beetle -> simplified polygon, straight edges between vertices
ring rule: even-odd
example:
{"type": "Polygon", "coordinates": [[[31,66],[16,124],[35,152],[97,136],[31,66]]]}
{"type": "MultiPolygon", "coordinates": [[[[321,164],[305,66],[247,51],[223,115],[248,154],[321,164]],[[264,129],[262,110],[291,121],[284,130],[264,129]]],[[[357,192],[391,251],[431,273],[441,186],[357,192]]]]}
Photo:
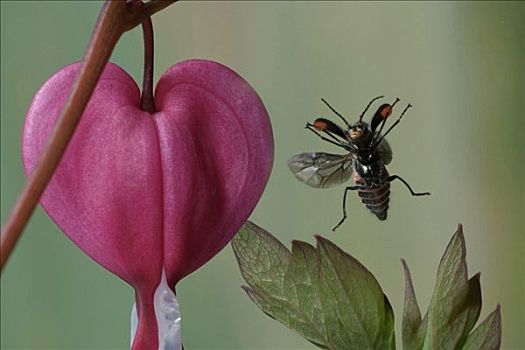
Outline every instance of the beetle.
{"type": "Polygon", "coordinates": [[[382,132],[387,120],[392,113],[394,106],[400,101],[398,97],[392,104],[384,103],[378,108],[369,125],[362,118],[374,102],[385,96],[379,96],[372,99],[361,114],[357,122],[352,125],[322,97],[321,101],[345,123],[345,129],[328,119],[318,118],[312,123],[307,123],[306,128],[313,132],[323,140],[344,149],[346,154],[333,154],[321,152],[307,152],[294,155],[287,161],[287,165],[298,180],[314,188],[326,188],[338,185],[351,180],[351,185],[346,187],[343,197],[343,217],[332,230],[335,231],[347,218],[346,202],[348,191],[357,191],[362,203],[381,221],[386,220],[389,206],[390,184],[393,180],[399,180],[405,185],[413,196],[427,196],[430,192],[414,192],[411,187],[404,179],[397,175],[390,175],[385,167],[392,161],[392,149],[385,138],[400,121],[412,104],[408,104],[397,119],[384,134],[382,132]]]}

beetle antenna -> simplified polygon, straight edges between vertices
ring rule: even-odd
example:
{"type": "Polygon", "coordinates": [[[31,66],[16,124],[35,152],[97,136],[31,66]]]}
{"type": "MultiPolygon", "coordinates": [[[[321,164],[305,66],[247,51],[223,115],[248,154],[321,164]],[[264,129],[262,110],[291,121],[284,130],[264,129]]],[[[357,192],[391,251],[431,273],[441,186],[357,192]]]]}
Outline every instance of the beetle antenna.
{"type": "Polygon", "coordinates": [[[348,128],[351,126],[345,118],[338,112],[323,98],[321,98],[321,101],[327,105],[332,111],[333,112],[342,119],[348,128]]]}
{"type": "Polygon", "coordinates": [[[380,96],[378,96],[372,99],[366,107],[365,109],[360,116],[359,121],[360,122],[361,122],[364,115],[372,104],[373,102],[379,99],[385,97],[382,95],[380,96]]]}
{"type": "MultiPolygon", "coordinates": [[[[379,131],[374,134],[377,135],[378,138],[383,129],[385,124],[386,124],[386,120],[388,119],[388,116],[384,118],[381,124],[379,131]]],[[[396,99],[392,105],[390,107],[392,111],[393,109],[393,108],[400,100],[401,99],[397,98],[396,99]]]]}
{"type": "Polygon", "coordinates": [[[378,141],[374,144],[373,148],[375,148],[385,137],[401,120],[403,116],[410,107],[411,109],[412,105],[410,104],[408,104],[399,117],[391,127],[386,131],[384,135],[380,137],[378,141]]]}

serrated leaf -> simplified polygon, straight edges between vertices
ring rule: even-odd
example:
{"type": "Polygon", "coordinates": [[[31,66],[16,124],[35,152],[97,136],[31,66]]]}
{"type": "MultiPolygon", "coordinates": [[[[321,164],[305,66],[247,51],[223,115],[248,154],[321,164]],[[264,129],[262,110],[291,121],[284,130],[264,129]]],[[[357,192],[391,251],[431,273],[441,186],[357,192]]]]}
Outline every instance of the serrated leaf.
{"type": "Polygon", "coordinates": [[[243,287],[254,303],[265,313],[300,334],[320,348],[327,349],[337,349],[328,343],[324,326],[324,316],[319,319],[319,315],[320,301],[315,302],[315,294],[307,291],[312,289],[306,270],[311,269],[315,272],[315,266],[310,266],[317,263],[317,254],[314,248],[303,242],[296,243],[297,248],[293,255],[272,235],[260,227],[248,221],[231,242],[243,276],[250,287],[243,287]],[[294,266],[289,265],[294,260],[294,266]],[[312,294],[305,297],[305,293],[312,294]],[[296,293],[302,294],[300,298],[296,293]],[[265,266],[261,270],[260,265],[265,266]]]}
{"type": "Polygon", "coordinates": [[[342,349],[391,349],[395,348],[393,325],[393,312],[377,281],[371,273],[361,264],[357,260],[323,237],[317,236],[317,249],[320,257],[321,277],[320,283],[321,297],[325,311],[326,322],[330,325],[328,329],[328,335],[330,340],[342,349]]]}
{"type": "Polygon", "coordinates": [[[500,306],[498,305],[494,311],[468,336],[467,340],[462,349],[465,350],[496,350],[500,349],[501,341],[501,319],[500,306]]]}
{"type": "Polygon", "coordinates": [[[304,313],[304,318],[311,322],[310,326],[313,331],[307,339],[317,345],[319,344],[328,343],[326,337],[327,332],[321,303],[318,292],[319,278],[319,264],[317,252],[314,247],[304,242],[297,241],[293,241],[292,246],[292,256],[290,265],[285,278],[285,296],[300,312],[304,313]]]}
{"type": "Polygon", "coordinates": [[[405,275],[405,291],[404,310],[402,324],[402,341],[404,350],[421,350],[423,347],[427,325],[427,315],[422,321],[420,309],[418,305],[411,277],[410,271],[405,261],[402,258],[402,263],[405,275]]]}
{"type": "Polygon", "coordinates": [[[355,259],[327,240],[319,237],[316,248],[304,242],[293,241],[291,254],[270,234],[254,224],[248,223],[234,239],[232,244],[244,277],[249,286],[244,288],[250,297],[262,311],[299,333],[320,348],[336,350],[365,349],[394,349],[395,343],[393,326],[394,320],[393,312],[390,304],[373,275],[355,259]],[[257,268],[261,256],[264,269],[257,268]]]}
{"type": "Polygon", "coordinates": [[[242,274],[247,283],[255,290],[264,290],[271,294],[281,294],[284,287],[284,277],[287,270],[291,255],[287,248],[283,245],[273,236],[261,228],[248,221],[241,228],[232,241],[232,245],[242,274]]]}
{"type": "Polygon", "coordinates": [[[464,305],[461,311],[462,312],[455,317],[459,319],[463,318],[464,329],[459,344],[463,345],[467,339],[468,335],[475,325],[479,317],[481,310],[482,304],[481,291],[480,278],[480,274],[478,273],[468,281],[468,294],[464,305]]]}
{"type": "Polygon", "coordinates": [[[323,349],[335,349],[325,344],[325,339],[317,330],[312,323],[309,323],[307,318],[298,318],[297,315],[302,315],[301,310],[292,306],[288,300],[278,298],[266,295],[261,295],[249,287],[244,285],[243,288],[253,302],[266,314],[272,318],[277,320],[285,325],[289,328],[299,333],[315,345],[323,349]]]}
{"type": "Polygon", "coordinates": [[[435,350],[440,349],[446,350],[461,348],[470,331],[478,319],[481,306],[481,296],[479,284],[479,275],[474,276],[469,282],[466,260],[466,252],[464,238],[461,225],[452,238],[441,260],[438,270],[435,289],[429,306],[427,331],[423,348],[435,350]]]}

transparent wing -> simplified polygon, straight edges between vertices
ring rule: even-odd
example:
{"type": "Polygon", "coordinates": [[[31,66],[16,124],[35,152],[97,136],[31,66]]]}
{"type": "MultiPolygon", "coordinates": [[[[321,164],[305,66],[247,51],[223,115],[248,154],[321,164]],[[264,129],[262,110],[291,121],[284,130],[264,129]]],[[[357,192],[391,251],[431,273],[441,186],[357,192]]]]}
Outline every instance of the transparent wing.
{"type": "Polygon", "coordinates": [[[392,160],[392,151],[390,146],[386,139],[382,139],[377,148],[377,150],[381,159],[383,163],[383,164],[388,165],[392,160]]]}
{"type": "Polygon", "coordinates": [[[326,188],[344,183],[350,179],[352,174],[352,159],[350,154],[344,155],[340,155],[317,152],[302,153],[292,156],[287,162],[288,166],[297,179],[312,187],[319,188],[326,188]]]}

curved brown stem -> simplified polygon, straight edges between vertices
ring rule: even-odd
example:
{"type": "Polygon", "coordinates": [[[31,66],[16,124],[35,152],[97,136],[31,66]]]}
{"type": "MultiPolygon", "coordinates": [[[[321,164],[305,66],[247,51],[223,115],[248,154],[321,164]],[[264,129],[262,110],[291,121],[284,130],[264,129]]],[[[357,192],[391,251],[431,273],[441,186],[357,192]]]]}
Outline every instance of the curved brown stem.
{"type": "Polygon", "coordinates": [[[155,109],[153,90],[154,53],[154,44],[153,27],[151,18],[148,17],[142,21],[142,25],[144,46],[144,61],[143,86],[141,100],[141,109],[147,112],[154,113],[155,109]]]}
{"type": "Polygon", "coordinates": [[[20,194],[2,230],[0,244],[0,270],[4,267],[22,232],[33,212],[41,196],[52,176],[79,122],[93,91],[116,44],[122,34],[126,31],[132,29],[156,12],[163,9],[177,0],[154,0],[139,6],[132,6],[125,0],[111,0],[105,2],[101,11],[90,42],[85,54],[82,67],[68,100],[56,124],[46,147],[37,165],[20,194]]]}

